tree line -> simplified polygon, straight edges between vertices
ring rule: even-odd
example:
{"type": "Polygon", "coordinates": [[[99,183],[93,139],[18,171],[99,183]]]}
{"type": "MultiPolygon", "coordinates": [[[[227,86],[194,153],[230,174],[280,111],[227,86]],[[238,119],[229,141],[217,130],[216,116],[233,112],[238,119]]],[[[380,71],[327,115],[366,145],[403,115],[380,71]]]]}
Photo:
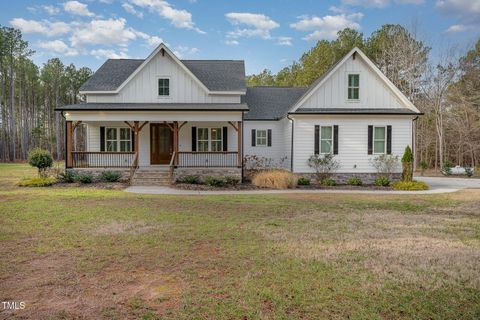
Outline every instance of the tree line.
{"type": "Polygon", "coordinates": [[[375,31],[366,39],[362,33],[348,28],[340,31],[336,40],[329,41],[325,40],[320,41],[312,48],[289,66],[282,69],[275,74],[265,68],[261,73],[248,76],[247,80],[248,86],[309,86],[322,75],[354,47],[359,47],[379,68],[424,114],[417,120],[416,141],[416,163],[438,170],[448,163],[475,167],[480,164],[480,39],[474,47],[458,59],[456,51],[443,52],[434,62],[429,56],[431,48],[424,42],[418,39],[415,27],[408,29],[400,25],[386,24],[375,31]]]}
{"type": "Polygon", "coordinates": [[[0,26],[0,160],[4,162],[11,161],[26,160],[30,149],[38,147],[48,150],[58,161],[64,158],[64,120],[60,113],[54,111],[58,106],[77,103],[83,99],[78,92],[81,85],[92,75],[92,71],[86,67],[76,68],[74,64],[64,65],[59,58],[49,59],[42,67],[38,67],[31,59],[34,51],[29,48],[28,42],[23,39],[20,30],[0,26]]]}

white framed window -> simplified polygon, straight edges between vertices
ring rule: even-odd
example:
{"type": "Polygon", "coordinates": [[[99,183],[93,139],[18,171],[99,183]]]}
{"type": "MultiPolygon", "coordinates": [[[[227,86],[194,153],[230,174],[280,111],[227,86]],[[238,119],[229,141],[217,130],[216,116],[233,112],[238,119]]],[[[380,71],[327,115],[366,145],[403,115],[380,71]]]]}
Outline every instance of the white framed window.
{"type": "Polygon", "coordinates": [[[321,126],[320,129],[320,153],[323,154],[327,154],[332,153],[333,149],[333,127],[331,126],[321,126]]]}
{"type": "Polygon", "coordinates": [[[210,133],[211,141],[210,140],[211,149],[209,150],[217,152],[223,150],[222,145],[222,129],[220,128],[212,128],[210,129],[211,135],[210,133]]]}
{"type": "Polygon", "coordinates": [[[359,81],[360,79],[360,75],[358,74],[348,74],[348,87],[347,92],[348,100],[358,100],[360,99],[359,95],[360,85],[359,81]]]}
{"type": "Polygon", "coordinates": [[[267,146],[267,130],[259,129],[257,129],[256,132],[256,146],[267,146]]]}
{"type": "Polygon", "coordinates": [[[170,79],[168,78],[158,78],[158,96],[162,97],[166,97],[170,96],[170,79]]]}
{"type": "Polygon", "coordinates": [[[209,151],[209,129],[207,128],[197,128],[197,150],[200,151],[209,151]]]}
{"type": "Polygon", "coordinates": [[[106,127],[105,130],[105,150],[108,152],[118,152],[116,151],[125,152],[130,152],[132,149],[132,136],[130,128],[124,128],[106,127]]]}
{"type": "Polygon", "coordinates": [[[385,154],[386,150],[386,127],[384,126],[375,126],[373,129],[373,153],[376,154],[385,154]]]}
{"type": "Polygon", "coordinates": [[[223,151],[223,145],[222,128],[197,128],[197,151],[202,151],[206,152],[207,151],[218,152],[223,151]]]}

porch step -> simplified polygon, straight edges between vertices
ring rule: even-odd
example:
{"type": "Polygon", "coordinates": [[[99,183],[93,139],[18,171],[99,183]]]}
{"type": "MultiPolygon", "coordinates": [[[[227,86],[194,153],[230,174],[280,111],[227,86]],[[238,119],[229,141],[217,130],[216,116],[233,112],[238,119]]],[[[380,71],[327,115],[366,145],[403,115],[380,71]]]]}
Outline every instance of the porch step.
{"type": "Polygon", "coordinates": [[[138,186],[161,186],[170,185],[171,181],[168,168],[166,170],[163,168],[154,169],[150,168],[147,169],[139,168],[135,173],[131,183],[131,185],[138,186]]]}

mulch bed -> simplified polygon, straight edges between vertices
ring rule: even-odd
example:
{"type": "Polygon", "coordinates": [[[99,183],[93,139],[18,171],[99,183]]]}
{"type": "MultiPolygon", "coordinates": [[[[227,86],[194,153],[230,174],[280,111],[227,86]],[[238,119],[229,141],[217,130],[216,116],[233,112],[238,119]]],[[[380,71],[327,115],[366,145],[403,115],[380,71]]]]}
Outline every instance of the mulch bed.
{"type": "Polygon", "coordinates": [[[59,182],[53,185],[55,187],[76,188],[90,188],[95,189],[116,190],[122,190],[129,186],[129,184],[128,183],[116,182],[95,182],[87,184],[85,183],[77,183],[79,182],[69,183],[59,182]]]}

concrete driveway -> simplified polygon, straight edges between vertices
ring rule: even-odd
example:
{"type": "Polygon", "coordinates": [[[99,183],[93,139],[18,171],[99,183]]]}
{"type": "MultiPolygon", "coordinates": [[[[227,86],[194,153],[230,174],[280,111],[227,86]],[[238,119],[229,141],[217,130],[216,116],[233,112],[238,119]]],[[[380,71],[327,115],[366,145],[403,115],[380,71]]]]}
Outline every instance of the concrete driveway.
{"type": "Polygon", "coordinates": [[[476,188],[480,188],[480,179],[476,178],[467,178],[445,177],[424,177],[418,176],[413,178],[416,180],[423,181],[427,183],[432,189],[457,189],[476,188]]]}

